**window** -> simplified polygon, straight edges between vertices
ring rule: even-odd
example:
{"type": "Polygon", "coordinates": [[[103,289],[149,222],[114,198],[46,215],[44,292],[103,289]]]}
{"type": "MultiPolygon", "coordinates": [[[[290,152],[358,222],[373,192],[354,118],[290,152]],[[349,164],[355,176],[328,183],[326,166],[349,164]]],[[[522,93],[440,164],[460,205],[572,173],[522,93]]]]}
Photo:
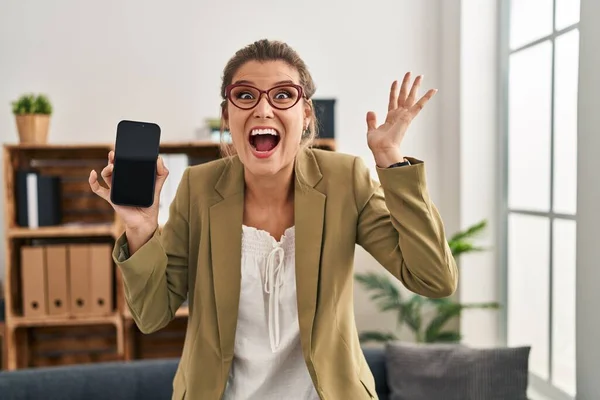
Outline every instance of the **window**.
{"type": "Polygon", "coordinates": [[[509,346],[528,345],[532,347],[530,362],[531,383],[539,390],[560,399],[574,398],[576,393],[575,346],[576,191],[577,179],[577,104],[579,41],[579,0],[505,0],[503,14],[503,60],[506,73],[503,82],[505,92],[504,109],[504,205],[504,254],[506,278],[506,339],[509,346]]]}

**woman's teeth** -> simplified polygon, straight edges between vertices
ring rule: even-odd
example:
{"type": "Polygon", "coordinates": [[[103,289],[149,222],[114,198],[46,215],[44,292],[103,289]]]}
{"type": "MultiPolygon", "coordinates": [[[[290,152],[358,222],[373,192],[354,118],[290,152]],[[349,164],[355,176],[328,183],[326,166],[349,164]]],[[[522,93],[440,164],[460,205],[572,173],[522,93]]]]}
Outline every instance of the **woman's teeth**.
{"type": "Polygon", "coordinates": [[[277,131],[274,129],[254,129],[251,131],[251,135],[253,136],[260,135],[273,135],[277,136],[279,135],[277,131]]]}
{"type": "Polygon", "coordinates": [[[269,128],[253,129],[250,136],[250,143],[257,151],[262,152],[268,152],[274,149],[278,145],[280,138],[278,133],[275,129],[269,128]]]}

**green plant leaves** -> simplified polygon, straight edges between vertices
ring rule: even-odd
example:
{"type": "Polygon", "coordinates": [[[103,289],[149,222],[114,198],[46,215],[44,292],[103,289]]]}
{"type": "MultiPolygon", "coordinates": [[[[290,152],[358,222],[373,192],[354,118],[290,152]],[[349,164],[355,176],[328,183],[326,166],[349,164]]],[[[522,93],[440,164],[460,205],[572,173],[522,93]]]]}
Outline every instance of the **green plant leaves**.
{"type": "Polygon", "coordinates": [[[411,299],[405,302],[400,305],[399,316],[400,321],[404,323],[410,327],[412,331],[418,335],[421,330],[422,318],[422,306],[426,300],[424,297],[414,294],[411,299]]]}
{"type": "Polygon", "coordinates": [[[465,231],[460,231],[454,234],[449,241],[450,242],[458,240],[464,240],[472,238],[480,234],[484,230],[487,225],[487,220],[483,220],[469,227],[465,231]]]}
{"type": "MultiPolygon", "coordinates": [[[[367,290],[373,292],[370,297],[377,305],[381,312],[389,311],[396,312],[399,326],[405,325],[414,333],[417,342],[429,342],[452,343],[461,341],[461,333],[445,329],[445,327],[452,319],[460,316],[464,309],[494,309],[500,307],[499,303],[494,302],[482,303],[470,303],[460,304],[449,298],[431,299],[415,294],[406,301],[403,300],[401,292],[391,279],[384,274],[370,272],[365,274],[356,274],[356,280],[367,290]],[[433,309],[433,316],[428,325],[423,329],[424,314],[433,309]]],[[[481,251],[485,248],[475,246],[472,242],[473,238],[482,232],[488,223],[484,220],[463,231],[453,235],[448,242],[450,248],[455,258],[464,253],[481,251]]],[[[371,341],[384,342],[392,340],[398,340],[396,334],[371,331],[360,333],[360,341],[371,341]]]]}
{"type": "Polygon", "coordinates": [[[461,335],[457,332],[447,331],[443,331],[438,334],[436,338],[435,342],[440,343],[454,343],[458,342],[462,339],[462,335],[461,335]]]}
{"type": "Polygon", "coordinates": [[[356,274],[355,278],[360,283],[366,288],[366,289],[375,292],[370,295],[371,300],[375,301],[381,311],[386,311],[398,309],[402,299],[401,294],[395,284],[385,276],[377,273],[370,272],[363,274],[356,274]]]}
{"type": "Polygon", "coordinates": [[[53,113],[53,108],[51,103],[47,96],[40,94],[36,96],[35,94],[23,94],[18,100],[11,102],[12,110],[14,115],[34,114],[40,114],[49,115],[53,113]]]}
{"type": "Polygon", "coordinates": [[[470,240],[479,235],[484,230],[487,225],[487,221],[483,220],[478,223],[471,226],[465,230],[458,232],[451,237],[448,241],[448,245],[454,257],[458,257],[460,255],[464,253],[473,252],[478,252],[486,249],[478,246],[475,246],[470,240]]]}
{"type": "Polygon", "coordinates": [[[463,308],[461,304],[454,303],[438,305],[437,310],[437,314],[430,322],[425,332],[425,342],[435,342],[439,341],[440,337],[444,337],[449,332],[442,332],[441,329],[453,318],[459,316],[463,308]]]}
{"type": "Polygon", "coordinates": [[[359,340],[362,342],[374,341],[375,342],[385,342],[398,340],[398,338],[395,334],[391,333],[385,333],[374,331],[365,331],[359,334],[359,340]]]}

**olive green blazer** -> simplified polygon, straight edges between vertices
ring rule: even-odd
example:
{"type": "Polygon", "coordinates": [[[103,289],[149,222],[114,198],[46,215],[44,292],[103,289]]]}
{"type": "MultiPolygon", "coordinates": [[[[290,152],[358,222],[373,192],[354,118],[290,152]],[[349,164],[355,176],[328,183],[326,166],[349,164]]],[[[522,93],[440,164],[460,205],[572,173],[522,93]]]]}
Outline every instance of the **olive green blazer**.
{"type": "MultiPolygon", "coordinates": [[[[410,290],[421,295],[438,298],[452,295],[457,285],[457,268],[447,243],[441,218],[428,193],[424,162],[409,157],[412,165],[386,169],[376,168],[380,184],[371,179],[369,171],[360,158],[335,152],[311,149],[300,151],[295,164],[295,184],[296,274],[298,314],[302,347],[307,368],[321,399],[334,400],[367,399],[377,398],[373,376],[364,358],[355,324],[353,298],[355,244],[360,245],[410,290]]],[[[240,288],[241,249],[244,196],[243,164],[234,156],[187,168],[178,187],[168,222],[138,251],[129,257],[124,233],[115,243],[113,257],[123,276],[126,302],[139,329],[145,333],[157,331],[171,321],[180,305],[188,298],[189,316],[183,353],[173,383],[173,399],[220,399],[224,391],[233,357],[240,288]]]]}

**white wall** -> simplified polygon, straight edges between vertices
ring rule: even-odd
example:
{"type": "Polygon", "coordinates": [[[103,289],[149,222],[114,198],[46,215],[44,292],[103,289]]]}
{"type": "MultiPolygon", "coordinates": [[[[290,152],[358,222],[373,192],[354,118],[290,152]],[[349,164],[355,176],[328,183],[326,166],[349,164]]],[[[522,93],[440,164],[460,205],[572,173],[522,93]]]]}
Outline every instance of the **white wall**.
{"type": "MultiPolygon", "coordinates": [[[[365,139],[365,115],[368,110],[376,110],[380,121],[384,119],[390,83],[409,70],[424,74],[427,87],[442,87],[444,39],[441,29],[441,0],[393,0],[374,2],[330,0],[326,1],[281,2],[272,0],[233,3],[184,0],[173,2],[141,0],[120,1],[112,0],[85,2],[72,0],[34,1],[3,0],[0,13],[0,141],[17,142],[17,136],[9,103],[23,93],[31,91],[48,93],[55,106],[50,135],[51,142],[112,142],[116,123],[123,118],[155,121],[162,126],[164,141],[192,139],[205,118],[218,116],[220,78],[223,66],[234,51],[253,40],[265,37],[285,40],[298,50],[310,67],[318,87],[316,97],[337,97],[337,129],[339,150],[363,156],[370,167],[374,167],[365,139]]],[[[429,186],[434,200],[449,220],[455,207],[447,207],[445,199],[456,186],[451,183],[441,184],[442,156],[445,133],[441,118],[445,97],[440,93],[415,122],[405,141],[404,153],[426,160],[429,186]]],[[[358,287],[357,314],[359,327],[393,327],[393,322],[375,314],[372,304],[358,287]]],[[[371,257],[359,250],[356,263],[359,271],[376,267],[371,257]]],[[[4,258],[2,253],[0,271],[2,277],[4,258]]]]}
{"type": "MultiPolygon", "coordinates": [[[[449,0],[442,3],[442,92],[444,107],[440,115],[440,125],[442,149],[442,167],[440,172],[446,228],[452,233],[485,219],[490,223],[477,244],[490,249],[482,253],[464,255],[459,259],[460,277],[458,296],[461,301],[467,303],[500,301],[499,268],[496,259],[497,200],[498,108],[498,1],[462,0],[449,0]]],[[[500,328],[501,312],[490,310],[466,310],[461,317],[460,327],[464,342],[473,346],[495,346],[501,341],[500,328]]]]}
{"type": "MultiPolygon", "coordinates": [[[[480,240],[480,245],[486,247],[486,251],[461,257],[461,301],[467,303],[501,301],[500,269],[498,262],[497,219],[500,194],[498,190],[500,164],[498,159],[500,138],[498,111],[501,94],[498,89],[499,75],[498,44],[498,1],[462,0],[460,28],[461,47],[460,58],[460,123],[461,127],[460,154],[460,213],[461,229],[484,219],[488,220],[488,226],[480,240]]],[[[501,340],[500,323],[503,310],[466,310],[461,319],[461,330],[467,343],[480,346],[496,346],[501,340]]]]}

